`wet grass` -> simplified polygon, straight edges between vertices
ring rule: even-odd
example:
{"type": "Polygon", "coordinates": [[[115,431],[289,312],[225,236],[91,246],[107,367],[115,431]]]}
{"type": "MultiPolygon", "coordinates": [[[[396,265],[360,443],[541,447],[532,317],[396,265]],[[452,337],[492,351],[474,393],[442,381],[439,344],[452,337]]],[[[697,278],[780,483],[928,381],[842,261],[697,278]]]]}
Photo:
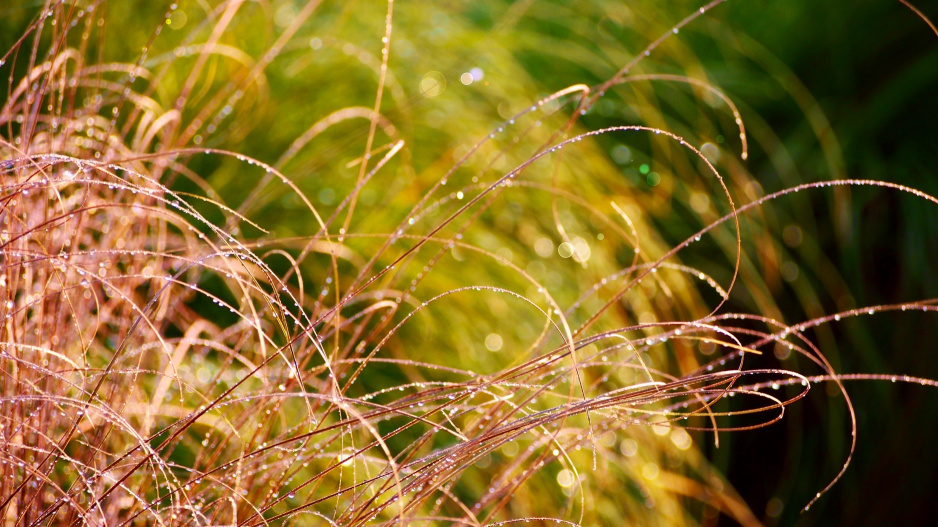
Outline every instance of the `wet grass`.
{"type": "Polygon", "coordinates": [[[813,112],[809,94],[793,89],[832,172],[827,177],[766,190],[746,167],[751,154],[770,158],[786,176],[790,154],[766,125],[713,82],[689,46],[719,23],[719,0],[703,6],[633,12],[623,6],[595,4],[607,34],[582,47],[563,45],[593,27],[574,18],[553,31],[561,5],[476,6],[466,13],[395,3],[365,17],[352,5],[223,2],[130,10],[123,4],[49,2],[38,14],[23,9],[24,31],[3,55],[0,77],[8,80],[0,116],[2,387],[0,398],[0,510],[7,525],[132,524],[438,524],[503,525],[529,520],[562,524],[707,523],[722,515],[751,526],[780,512],[752,510],[701,452],[731,432],[758,430],[783,420],[790,406],[819,388],[846,402],[844,445],[806,510],[848,474],[856,439],[856,413],[843,383],[858,380],[935,385],[929,378],[839,370],[833,326],[890,312],[935,312],[935,299],[910,299],[858,307],[811,235],[810,217],[800,224],[782,203],[815,199],[845,208],[854,189],[907,195],[932,208],[938,199],[904,184],[846,177],[823,115],[813,112]],[[545,52],[562,68],[573,62],[582,81],[547,92],[525,69],[543,70],[545,52]],[[793,323],[779,306],[786,295],[797,298],[808,316],[793,323]]]}

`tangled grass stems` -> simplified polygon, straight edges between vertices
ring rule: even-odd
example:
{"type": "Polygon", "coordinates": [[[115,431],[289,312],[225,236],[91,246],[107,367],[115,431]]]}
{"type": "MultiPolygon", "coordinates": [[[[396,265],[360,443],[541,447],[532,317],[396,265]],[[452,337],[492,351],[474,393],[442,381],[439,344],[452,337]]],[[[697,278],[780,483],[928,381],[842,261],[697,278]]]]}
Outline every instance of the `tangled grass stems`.
{"type": "MultiPolygon", "coordinates": [[[[339,36],[306,36],[312,15],[337,16],[320,2],[275,3],[272,43],[240,25],[268,19],[235,0],[192,8],[170,5],[131,60],[109,61],[107,28],[127,22],[95,0],[70,3],[48,0],[0,62],[9,82],[0,115],[0,251],[3,386],[0,403],[0,513],[5,525],[302,525],[512,524],[524,520],[572,525],[617,521],[695,523],[710,509],[749,526],[760,520],[703,457],[694,440],[773,425],[818,382],[833,383],[844,396],[853,433],[843,464],[805,509],[820,499],[847,471],[856,442],[856,417],[843,381],[899,381],[929,386],[937,383],[917,376],[840,373],[806,332],[836,321],[888,311],[938,311],[935,299],[850,309],[788,325],[768,299],[753,314],[728,310],[739,289],[757,296],[764,280],[746,253],[745,235],[763,229],[758,214],[772,202],[803,192],[871,186],[938,202],[925,192],[887,181],[848,179],[806,183],[764,195],[751,192],[751,179],[727,151],[668,127],[669,111],[649,104],[642,122],[583,130],[582,116],[634,84],[662,83],[686,86],[729,113],[742,161],[751,149],[741,111],[716,85],[693,75],[644,71],[644,62],[721,3],[715,0],[668,26],[602,83],[573,85],[526,101],[473,144],[465,141],[418,171],[423,145],[409,116],[444,90],[442,73],[422,77],[419,95],[408,96],[392,65],[392,43],[403,33],[388,2],[378,58],[339,36]],[[374,74],[373,105],[349,97],[283,130],[277,152],[241,153],[253,120],[278,88],[278,61],[284,61],[287,78],[309,65],[294,55],[333,46],[374,74]],[[688,177],[669,184],[675,200],[687,189],[694,218],[680,238],[659,232],[653,212],[663,205],[602,179],[606,164],[593,143],[626,135],[648,138],[648,161],[688,177]],[[699,246],[722,262],[695,263],[699,246]],[[347,134],[339,133],[357,119],[368,123],[347,134]],[[202,176],[223,167],[237,176],[202,176]],[[314,150],[320,140],[336,152],[314,150]]],[[[648,171],[649,185],[658,186],[662,175],[648,171]]],[[[470,70],[463,85],[483,80],[470,70]]],[[[467,97],[467,122],[477,120],[467,97]]]]}

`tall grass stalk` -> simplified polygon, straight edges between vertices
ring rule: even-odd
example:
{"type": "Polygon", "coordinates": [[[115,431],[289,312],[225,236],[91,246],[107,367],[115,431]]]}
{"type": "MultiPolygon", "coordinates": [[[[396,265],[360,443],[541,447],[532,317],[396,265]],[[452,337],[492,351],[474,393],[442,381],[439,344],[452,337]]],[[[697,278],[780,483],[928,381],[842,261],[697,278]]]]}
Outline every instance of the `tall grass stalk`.
{"type": "MultiPolygon", "coordinates": [[[[341,4],[227,1],[134,7],[131,3],[47,0],[39,11],[21,10],[26,30],[2,55],[0,77],[8,80],[0,116],[0,321],[0,515],[4,525],[509,525],[528,520],[559,525],[697,523],[722,515],[749,526],[762,521],[705,458],[697,445],[778,422],[818,384],[831,385],[846,403],[851,435],[838,470],[827,475],[807,510],[849,472],[857,420],[844,381],[869,380],[937,384],[914,376],[840,373],[812,334],[844,319],[894,311],[936,311],[935,299],[839,310],[787,323],[772,297],[792,272],[771,213],[774,203],[806,193],[847,198],[852,187],[875,187],[938,204],[934,196],[888,181],[834,178],[764,193],[745,167],[751,140],[736,102],[706,77],[691,54],[681,53],[681,32],[707,24],[723,0],[685,9],[688,16],[634,27],[641,45],[602,82],[578,84],[539,94],[526,77],[496,74],[519,63],[504,48],[472,40],[472,24],[427,14],[445,32],[428,38],[473,41],[489,55],[489,66],[475,67],[455,50],[451,70],[406,69],[428,60],[417,44],[420,12],[397,1],[366,13],[341,4]],[[592,129],[583,122],[611,106],[629,107],[633,119],[592,129]]],[[[510,35],[527,16],[522,2],[501,13],[492,31],[510,35]]]]}

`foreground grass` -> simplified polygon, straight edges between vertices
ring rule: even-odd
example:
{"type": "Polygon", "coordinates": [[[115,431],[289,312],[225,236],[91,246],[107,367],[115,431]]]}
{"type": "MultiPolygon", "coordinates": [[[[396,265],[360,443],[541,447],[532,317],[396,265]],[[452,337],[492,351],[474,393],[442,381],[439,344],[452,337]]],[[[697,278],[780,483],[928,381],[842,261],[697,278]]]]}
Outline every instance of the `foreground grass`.
{"type": "MultiPolygon", "coordinates": [[[[633,51],[606,50],[613,69],[594,67],[590,50],[530,37],[551,11],[485,8],[464,17],[395,3],[385,13],[361,18],[353,5],[219,3],[210,7],[181,6],[150,13],[119,6],[48,4],[4,58],[8,85],[2,120],[3,374],[0,500],[7,524],[492,524],[551,518],[568,524],[699,523],[724,515],[746,525],[761,521],[700,452],[698,444],[777,422],[819,382],[847,402],[846,422],[855,430],[854,411],[841,381],[861,378],[935,384],[917,377],[840,373],[825,352],[829,324],[888,311],[935,311],[931,299],[859,307],[845,303],[792,324],[774,299],[789,287],[810,306],[844,288],[819,257],[818,282],[798,282],[792,248],[815,243],[774,216],[774,203],[810,192],[848,203],[850,188],[876,188],[935,204],[932,195],[886,181],[845,179],[833,155],[832,178],[767,193],[746,170],[753,128],[759,155],[785,158],[764,126],[747,127],[735,102],[702,74],[698,57],[682,48],[684,34],[711,21],[710,6],[646,14],[605,6],[633,51]],[[534,62],[484,40],[509,34],[520,47],[546,46],[557,60],[584,65],[582,84],[552,86],[522,72],[534,62]],[[144,28],[123,42],[123,26],[144,28]]],[[[844,452],[819,479],[819,500],[847,471],[856,436],[847,434],[844,452]]],[[[811,114],[818,136],[825,137],[824,119],[811,114]]]]}

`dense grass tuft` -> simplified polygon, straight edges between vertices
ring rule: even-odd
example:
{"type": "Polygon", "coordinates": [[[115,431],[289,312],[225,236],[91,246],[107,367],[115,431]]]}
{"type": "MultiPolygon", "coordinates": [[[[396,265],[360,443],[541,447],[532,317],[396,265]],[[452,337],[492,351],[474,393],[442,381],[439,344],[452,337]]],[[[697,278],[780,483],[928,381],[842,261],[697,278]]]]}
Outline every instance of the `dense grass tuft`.
{"type": "Polygon", "coordinates": [[[778,422],[817,385],[846,402],[847,442],[807,510],[847,473],[856,442],[856,414],[843,382],[859,379],[937,385],[912,375],[842,373],[824,344],[834,340],[830,325],[892,311],[937,311],[935,299],[855,307],[826,258],[807,268],[795,248],[818,245],[777,203],[807,195],[848,207],[852,188],[906,194],[933,207],[938,199],[904,184],[852,178],[841,172],[822,115],[805,111],[832,168],[831,177],[767,191],[747,169],[747,158],[761,156],[784,168],[786,152],[763,122],[744,122],[748,110],[721,89],[686,45],[708,38],[722,0],[669,13],[590,3],[619,42],[598,66],[590,49],[566,45],[584,30],[576,18],[543,34],[563,6],[480,4],[460,13],[389,2],[379,14],[339,4],[225,1],[164,6],[47,1],[41,10],[11,11],[8,25],[26,29],[2,54],[0,77],[8,80],[0,113],[0,376],[0,514],[5,525],[319,525],[410,524],[511,525],[523,520],[563,525],[701,523],[722,515],[749,526],[764,521],[706,459],[699,444],[778,422]],[[526,71],[548,68],[530,43],[548,48],[560,71],[576,63],[583,84],[555,85],[526,71]],[[799,297],[808,317],[792,323],[777,298],[799,297]]]}

